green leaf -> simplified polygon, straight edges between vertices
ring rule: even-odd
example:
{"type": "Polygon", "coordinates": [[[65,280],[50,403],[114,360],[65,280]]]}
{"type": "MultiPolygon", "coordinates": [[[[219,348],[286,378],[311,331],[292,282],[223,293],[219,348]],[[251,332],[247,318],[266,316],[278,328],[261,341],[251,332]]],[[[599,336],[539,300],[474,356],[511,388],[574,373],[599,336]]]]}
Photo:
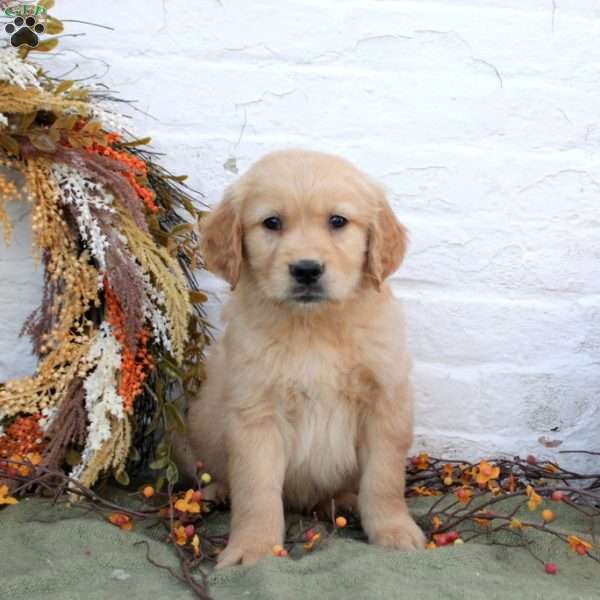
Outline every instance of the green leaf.
{"type": "Polygon", "coordinates": [[[163,357],[160,361],[158,366],[168,372],[169,374],[177,379],[182,379],[183,373],[176,363],[172,361],[166,357],[163,357]]]}
{"type": "Polygon", "coordinates": [[[185,432],[185,424],[182,417],[176,407],[171,403],[167,403],[164,407],[165,416],[168,428],[172,430],[178,431],[182,433],[185,432]]]}
{"type": "Polygon", "coordinates": [[[20,131],[25,131],[29,129],[35,120],[37,115],[37,111],[20,115],[20,120],[19,127],[20,131]]]}
{"type": "Polygon", "coordinates": [[[62,22],[58,19],[54,17],[48,16],[45,23],[45,33],[48,35],[56,35],[62,33],[64,30],[64,26],[62,22]]]}
{"type": "Polygon", "coordinates": [[[178,481],[179,475],[178,470],[175,464],[171,462],[168,466],[166,472],[166,476],[167,480],[170,484],[174,484],[178,481]]]}
{"type": "Polygon", "coordinates": [[[129,485],[130,481],[130,479],[126,471],[122,470],[115,472],[115,478],[118,483],[124,486],[125,486],[129,485]]]}
{"type": "Polygon", "coordinates": [[[132,446],[129,453],[129,460],[136,462],[139,462],[141,459],[141,455],[138,449],[134,446],[132,446]]]}
{"type": "Polygon", "coordinates": [[[51,38],[39,43],[36,47],[31,49],[31,51],[44,52],[49,52],[55,49],[60,41],[56,38],[51,38]]]}
{"type": "Polygon", "coordinates": [[[56,144],[49,135],[41,133],[33,134],[28,137],[30,141],[34,147],[43,152],[52,153],[56,151],[56,144]]]}
{"type": "Polygon", "coordinates": [[[56,94],[60,94],[65,92],[71,88],[74,84],[74,80],[64,80],[55,88],[55,92],[56,94]]]}
{"type": "Polygon", "coordinates": [[[155,487],[157,491],[161,491],[166,481],[164,474],[162,474],[156,479],[155,483],[155,487]]]}
{"type": "Polygon", "coordinates": [[[176,226],[172,228],[169,232],[169,236],[174,235],[178,235],[183,233],[187,233],[193,231],[193,225],[188,223],[184,223],[176,226]]]}
{"type": "Polygon", "coordinates": [[[121,145],[125,147],[134,147],[138,146],[147,145],[151,143],[151,137],[145,137],[122,143],[121,145]]]}
{"type": "Polygon", "coordinates": [[[81,454],[77,451],[73,449],[69,449],[65,456],[65,461],[69,466],[74,467],[80,464],[81,460],[81,454]]]}
{"type": "Polygon", "coordinates": [[[190,290],[189,293],[189,298],[191,303],[194,304],[200,304],[205,302],[208,300],[208,296],[202,292],[200,291],[190,290]]]}
{"type": "Polygon", "coordinates": [[[161,177],[166,180],[172,180],[181,183],[185,182],[189,177],[188,175],[177,175],[179,176],[171,175],[165,175],[161,177]]]}
{"type": "Polygon", "coordinates": [[[159,470],[163,469],[169,464],[169,460],[167,456],[163,456],[165,457],[159,458],[157,459],[151,462],[150,461],[149,467],[153,470],[159,470]]]}
{"type": "Polygon", "coordinates": [[[15,139],[9,135],[5,134],[0,134],[0,146],[6,150],[10,154],[16,156],[20,156],[21,151],[19,145],[15,139]]]}

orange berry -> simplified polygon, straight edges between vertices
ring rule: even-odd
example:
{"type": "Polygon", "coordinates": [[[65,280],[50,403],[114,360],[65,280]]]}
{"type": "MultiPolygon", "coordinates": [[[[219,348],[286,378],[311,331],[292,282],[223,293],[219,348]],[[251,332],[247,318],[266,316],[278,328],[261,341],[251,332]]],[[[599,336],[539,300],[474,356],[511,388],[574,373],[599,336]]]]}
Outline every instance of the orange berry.
{"type": "Polygon", "coordinates": [[[146,498],[150,498],[154,496],[155,492],[155,491],[153,487],[154,486],[148,485],[143,488],[143,494],[146,498]]]}
{"type": "Polygon", "coordinates": [[[448,476],[443,479],[443,483],[447,486],[451,486],[453,483],[453,478],[448,476]]]}
{"type": "Polygon", "coordinates": [[[278,544],[272,547],[272,554],[276,556],[279,556],[280,554],[284,549],[282,545],[278,544]]]}
{"type": "Polygon", "coordinates": [[[542,516],[543,520],[547,523],[552,522],[555,518],[555,514],[552,510],[548,509],[546,509],[542,511],[542,516]]]}
{"type": "Polygon", "coordinates": [[[346,518],[342,516],[338,516],[335,520],[335,523],[337,527],[341,528],[345,528],[347,525],[347,520],[346,518]]]}

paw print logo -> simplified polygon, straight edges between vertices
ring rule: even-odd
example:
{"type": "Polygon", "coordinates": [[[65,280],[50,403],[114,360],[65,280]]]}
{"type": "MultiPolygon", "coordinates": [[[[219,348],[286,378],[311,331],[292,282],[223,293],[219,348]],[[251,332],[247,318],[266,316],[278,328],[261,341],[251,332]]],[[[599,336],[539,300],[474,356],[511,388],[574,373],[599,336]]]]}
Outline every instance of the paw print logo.
{"type": "Polygon", "coordinates": [[[38,23],[35,17],[31,16],[24,18],[18,15],[13,21],[5,26],[6,33],[11,34],[10,42],[12,46],[17,47],[25,45],[34,48],[39,44],[39,35],[45,31],[45,27],[42,23],[38,23]]]}

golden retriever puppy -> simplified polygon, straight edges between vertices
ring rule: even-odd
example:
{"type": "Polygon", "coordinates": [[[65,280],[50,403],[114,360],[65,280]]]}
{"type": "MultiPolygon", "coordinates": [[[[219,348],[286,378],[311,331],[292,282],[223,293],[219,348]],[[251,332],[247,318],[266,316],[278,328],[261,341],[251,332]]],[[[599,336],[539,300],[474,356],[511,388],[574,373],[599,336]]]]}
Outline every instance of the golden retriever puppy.
{"type": "Polygon", "coordinates": [[[409,514],[405,500],[405,459],[412,440],[412,402],[409,375],[411,361],[406,347],[402,309],[384,280],[399,267],[406,249],[406,230],[397,222],[381,187],[343,158],[315,152],[289,150],[268,154],[226,191],[223,200],[202,222],[202,243],[206,267],[229,282],[234,291],[223,312],[224,334],[207,359],[207,380],[198,399],[189,406],[188,441],[193,457],[203,460],[216,481],[225,486],[231,499],[232,521],[229,543],[219,558],[219,566],[254,563],[284,541],[284,506],[303,511],[346,492],[357,492],[361,520],[370,542],[390,548],[415,549],[424,546],[424,536],[409,514]]]}

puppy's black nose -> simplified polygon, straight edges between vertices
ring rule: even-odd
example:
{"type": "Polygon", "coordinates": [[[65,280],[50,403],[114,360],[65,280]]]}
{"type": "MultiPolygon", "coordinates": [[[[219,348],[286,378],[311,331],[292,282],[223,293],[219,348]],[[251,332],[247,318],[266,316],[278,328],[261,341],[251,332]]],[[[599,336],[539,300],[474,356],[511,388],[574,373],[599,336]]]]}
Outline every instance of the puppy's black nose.
{"type": "Polygon", "coordinates": [[[324,272],[324,265],[314,260],[299,260],[301,261],[289,264],[289,270],[292,277],[299,283],[303,285],[307,285],[314,284],[324,272]]]}

